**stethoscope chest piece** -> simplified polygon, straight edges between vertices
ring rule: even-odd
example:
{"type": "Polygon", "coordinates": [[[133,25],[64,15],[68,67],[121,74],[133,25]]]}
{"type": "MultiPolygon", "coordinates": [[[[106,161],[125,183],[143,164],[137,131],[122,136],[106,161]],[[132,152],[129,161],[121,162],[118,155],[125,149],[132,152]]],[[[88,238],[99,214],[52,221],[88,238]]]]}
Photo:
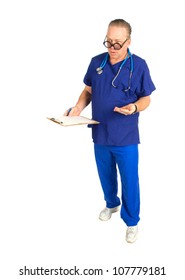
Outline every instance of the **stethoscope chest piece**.
{"type": "Polygon", "coordinates": [[[96,69],[97,73],[98,74],[102,74],[103,72],[103,71],[102,67],[99,67],[96,69]]]}

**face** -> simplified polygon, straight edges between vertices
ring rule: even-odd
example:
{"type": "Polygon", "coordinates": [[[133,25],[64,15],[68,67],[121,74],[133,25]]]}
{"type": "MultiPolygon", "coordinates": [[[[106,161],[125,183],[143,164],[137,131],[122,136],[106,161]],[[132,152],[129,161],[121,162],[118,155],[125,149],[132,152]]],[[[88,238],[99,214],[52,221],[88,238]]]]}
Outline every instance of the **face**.
{"type": "Polygon", "coordinates": [[[106,40],[112,43],[112,44],[117,43],[118,43],[121,45],[124,43],[124,45],[123,46],[120,50],[115,50],[113,46],[110,48],[108,48],[108,52],[110,57],[110,61],[114,63],[118,62],[122,60],[126,57],[127,53],[127,50],[130,44],[131,40],[129,38],[125,43],[123,42],[129,37],[127,31],[124,27],[112,26],[110,26],[108,29],[107,33],[106,40]]]}

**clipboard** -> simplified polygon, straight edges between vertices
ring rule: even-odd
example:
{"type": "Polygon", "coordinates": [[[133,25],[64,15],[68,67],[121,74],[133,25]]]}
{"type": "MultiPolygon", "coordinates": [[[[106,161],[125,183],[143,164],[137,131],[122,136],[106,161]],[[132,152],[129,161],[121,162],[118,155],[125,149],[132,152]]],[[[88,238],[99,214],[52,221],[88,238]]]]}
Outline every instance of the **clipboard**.
{"type": "Polygon", "coordinates": [[[57,118],[51,117],[47,117],[47,119],[62,126],[67,126],[82,125],[95,124],[99,124],[99,122],[95,120],[87,118],[88,117],[78,116],[62,116],[57,118]]]}

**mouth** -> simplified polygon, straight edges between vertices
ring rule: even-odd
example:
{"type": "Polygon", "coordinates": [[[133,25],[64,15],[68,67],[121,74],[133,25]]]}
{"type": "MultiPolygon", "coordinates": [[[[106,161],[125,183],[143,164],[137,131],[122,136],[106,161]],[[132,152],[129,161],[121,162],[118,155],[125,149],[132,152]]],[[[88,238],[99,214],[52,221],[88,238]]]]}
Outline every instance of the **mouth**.
{"type": "Polygon", "coordinates": [[[112,51],[108,52],[111,54],[116,54],[118,52],[112,51]]]}
{"type": "Polygon", "coordinates": [[[110,55],[116,55],[117,53],[113,51],[110,51],[110,55]]]}

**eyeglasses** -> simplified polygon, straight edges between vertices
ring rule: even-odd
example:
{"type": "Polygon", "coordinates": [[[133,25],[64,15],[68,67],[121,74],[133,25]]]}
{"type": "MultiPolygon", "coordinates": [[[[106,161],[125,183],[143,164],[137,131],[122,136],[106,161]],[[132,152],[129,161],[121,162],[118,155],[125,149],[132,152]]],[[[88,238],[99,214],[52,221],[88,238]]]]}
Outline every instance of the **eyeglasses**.
{"type": "Polygon", "coordinates": [[[115,51],[116,50],[120,50],[128,39],[127,39],[121,44],[117,42],[113,44],[109,41],[107,40],[104,41],[103,44],[106,48],[110,48],[113,47],[115,51]]]}

